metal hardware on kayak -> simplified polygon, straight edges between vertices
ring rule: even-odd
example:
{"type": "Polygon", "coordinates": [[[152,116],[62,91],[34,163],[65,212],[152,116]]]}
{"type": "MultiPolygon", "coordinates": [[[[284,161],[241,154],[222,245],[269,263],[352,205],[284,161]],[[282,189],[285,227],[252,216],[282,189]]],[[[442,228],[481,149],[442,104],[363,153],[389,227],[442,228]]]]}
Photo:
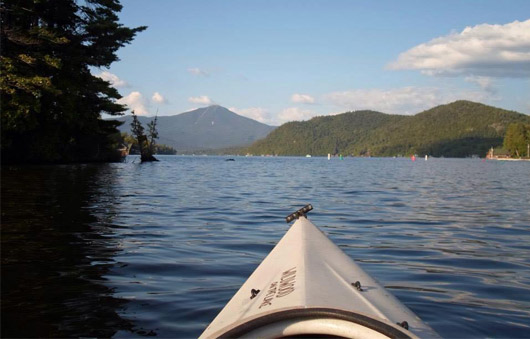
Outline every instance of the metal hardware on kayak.
{"type": "Polygon", "coordinates": [[[409,328],[407,321],[404,321],[400,323],[398,322],[397,324],[404,328],[408,330],[409,328]]]}
{"type": "Polygon", "coordinates": [[[372,277],[368,274],[337,246],[304,215],[311,209],[310,205],[294,213],[298,218],[282,238],[200,336],[201,339],[220,338],[264,338],[301,337],[382,338],[440,338],[435,332],[372,277]]]}
{"type": "Polygon", "coordinates": [[[255,298],[260,291],[258,288],[258,290],[254,289],[251,290],[251,295],[250,299],[251,299],[255,298]]]}
{"type": "Polygon", "coordinates": [[[352,283],[352,287],[353,286],[359,291],[363,291],[361,285],[362,284],[358,281],[354,282],[356,283],[352,283]]]}
{"type": "Polygon", "coordinates": [[[313,209],[313,207],[311,204],[307,204],[307,205],[295,212],[291,214],[286,217],[286,222],[289,223],[295,219],[297,219],[301,217],[305,217],[307,213],[313,209]]]}

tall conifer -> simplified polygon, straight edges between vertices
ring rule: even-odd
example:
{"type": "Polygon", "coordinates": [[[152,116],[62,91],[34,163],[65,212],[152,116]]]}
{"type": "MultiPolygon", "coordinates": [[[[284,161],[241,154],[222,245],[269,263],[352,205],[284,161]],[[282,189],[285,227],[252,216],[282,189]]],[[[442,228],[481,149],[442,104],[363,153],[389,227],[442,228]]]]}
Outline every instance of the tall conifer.
{"type": "Polygon", "coordinates": [[[118,0],[52,0],[44,1],[21,0],[1,2],[1,67],[2,76],[0,82],[1,98],[2,162],[53,162],[110,160],[113,154],[113,134],[117,133],[118,122],[101,119],[101,114],[120,115],[125,111],[125,106],[115,103],[121,96],[111,84],[93,75],[90,70],[109,66],[118,59],[116,52],[121,47],[131,42],[136,34],[146,27],[128,28],[119,23],[117,14],[123,9],[118,0]]]}

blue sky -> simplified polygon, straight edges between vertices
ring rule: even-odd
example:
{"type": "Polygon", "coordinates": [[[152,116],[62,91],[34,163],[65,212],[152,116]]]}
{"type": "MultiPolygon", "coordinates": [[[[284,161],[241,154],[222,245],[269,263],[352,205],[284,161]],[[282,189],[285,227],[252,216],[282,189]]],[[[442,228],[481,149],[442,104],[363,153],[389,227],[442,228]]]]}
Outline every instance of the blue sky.
{"type": "Polygon", "coordinates": [[[141,115],[171,115],[217,103],[240,114],[270,124],[278,125],[291,120],[305,120],[317,115],[326,115],[361,109],[371,109],[393,114],[414,114],[437,105],[463,98],[530,114],[530,0],[490,1],[340,1],[336,0],[304,1],[292,0],[274,1],[194,1],[174,0],[156,1],[122,0],[121,22],[130,27],[146,25],[149,29],[137,35],[133,43],[119,50],[120,61],[113,64],[110,69],[98,69],[93,72],[112,82],[124,97],[121,101],[141,115]]]}

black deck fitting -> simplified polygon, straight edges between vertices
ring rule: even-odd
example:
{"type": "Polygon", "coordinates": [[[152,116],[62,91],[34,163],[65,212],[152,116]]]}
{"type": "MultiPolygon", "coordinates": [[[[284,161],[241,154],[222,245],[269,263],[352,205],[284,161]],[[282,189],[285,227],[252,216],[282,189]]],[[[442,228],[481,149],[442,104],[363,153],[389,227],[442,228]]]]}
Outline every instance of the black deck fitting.
{"type": "Polygon", "coordinates": [[[250,299],[251,299],[255,298],[260,291],[259,289],[251,289],[251,295],[250,299]]]}
{"type": "Polygon", "coordinates": [[[361,285],[362,284],[358,281],[355,281],[357,282],[350,284],[354,287],[359,291],[363,291],[361,285]]]}
{"type": "Polygon", "coordinates": [[[313,207],[311,204],[307,204],[307,205],[295,212],[291,214],[286,217],[286,222],[289,223],[295,219],[297,219],[300,217],[305,217],[306,213],[307,213],[313,209],[313,207]]]}

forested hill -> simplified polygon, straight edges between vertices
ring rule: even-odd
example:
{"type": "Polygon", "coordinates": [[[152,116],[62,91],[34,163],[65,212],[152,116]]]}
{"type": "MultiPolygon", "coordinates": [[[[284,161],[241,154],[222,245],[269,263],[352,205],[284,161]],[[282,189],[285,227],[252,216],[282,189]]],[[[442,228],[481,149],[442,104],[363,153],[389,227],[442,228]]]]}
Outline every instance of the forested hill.
{"type": "Polygon", "coordinates": [[[407,155],[414,154],[453,157],[463,157],[473,155],[485,155],[489,148],[502,145],[503,139],[507,126],[513,122],[522,122],[530,124],[530,116],[469,101],[457,101],[446,105],[439,106],[412,116],[393,115],[370,111],[355,111],[332,116],[316,117],[306,122],[289,122],[277,128],[268,137],[253,144],[247,151],[253,154],[301,155],[309,154],[316,155],[338,154],[358,156],[362,155],[381,156],[407,155]]]}

